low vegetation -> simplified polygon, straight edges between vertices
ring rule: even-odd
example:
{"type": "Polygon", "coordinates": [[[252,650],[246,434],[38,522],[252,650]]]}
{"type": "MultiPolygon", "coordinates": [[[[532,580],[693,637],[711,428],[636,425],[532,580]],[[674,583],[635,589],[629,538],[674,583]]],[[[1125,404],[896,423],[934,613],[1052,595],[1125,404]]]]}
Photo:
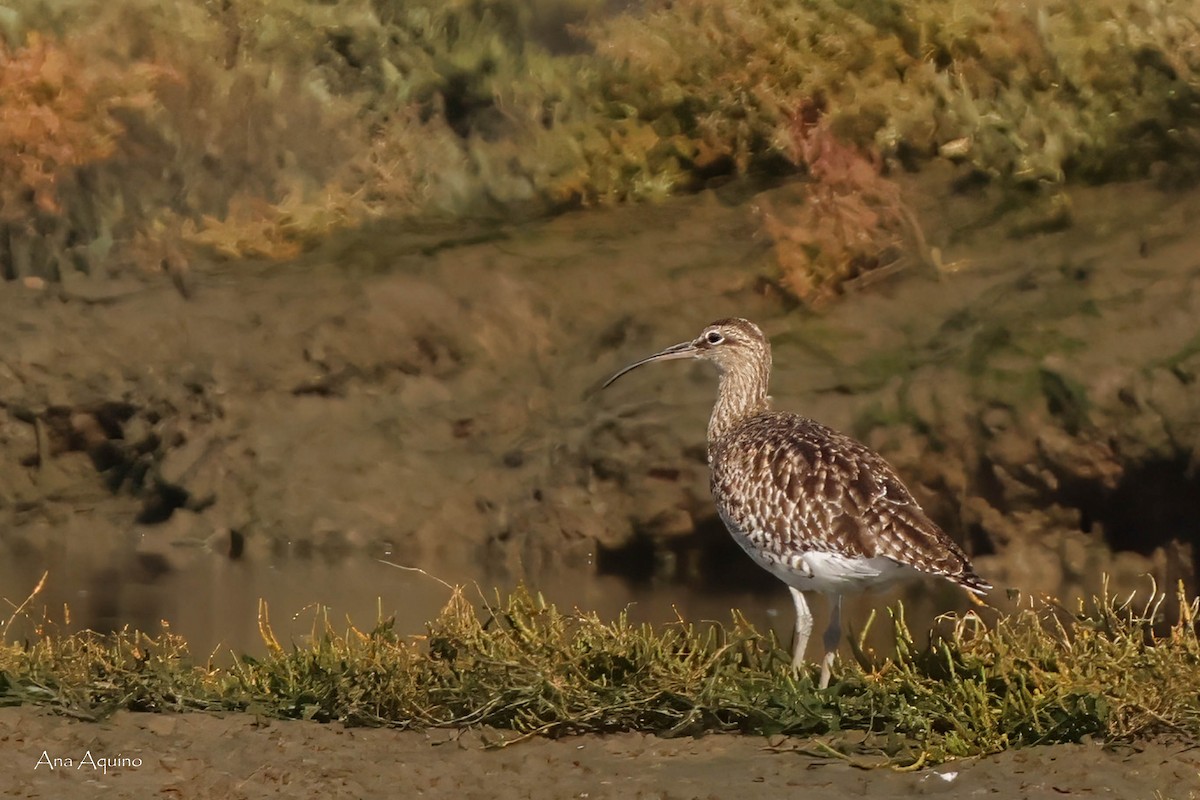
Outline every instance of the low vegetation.
{"type": "Polygon", "coordinates": [[[847,280],[893,261],[898,208],[886,173],[940,159],[958,162],[969,179],[1054,193],[1066,180],[1106,181],[1152,176],[1177,184],[1194,182],[1200,163],[1200,18],[1184,0],[1122,0],[973,3],[968,0],[652,0],[616,14],[604,0],[356,0],[336,4],[282,0],[16,1],[0,10],[0,275],[55,280],[70,270],[186,269],[189,251],[232,258],[290,258],[334,231],[378,216],[536,214],[581,205],[648,199],[703,186],[714,177],[760,173],[809,175],[815,180],[814,199],[766,224],[778,247],[779,283],[803,299],[820,301],[847,280]],[[812,108],[823,109],[820,125],[798,124],[812,108]],[[868,197],[849,210],[841,199],[858,190],[868,197]]]}
{"type": "Polygon", "coordinates": [[[942,620],[925,645],[905,625],[902,607],[892,611],[896,651],[882,656],[856,646],[827,691],[816,690],[812,671],[796,677],[779,642],[758,632],[735,612],[729,626],[677,624],[656,628],[564,612],[524,590],[475,606],[458,590],[424,636],[404,638],[384,620],[370,631],[337,632],[318,617],[311,640],[285,647],[275,639],[264,607],[259,618],[267,657],[237,656],[228,667],[196,663],[183,640],[170,632],[55,635],[44,627],[25,641],[13,641],[11,619],[0,654],[0,703],[42,705],[89,720],[119,709],[162,712],[232,709],[279,717],[398,727],[491,726],[500,745],[527,736],[634,730],[666,735],[730,732],[812,735],[813,747],[862,763],[913,767],[1013,747],[1097,738],[1120,742],[1161,733],[1200,737],[1200,644],[1196,626],[1197,602],[1178,597],[1174,623],[1165,623],[1163,596],[1145,602],[1103,596],[1069,610],[1052,601],[1019,599],[1017,610],[1004,615],[988,610],[942,620]]]}

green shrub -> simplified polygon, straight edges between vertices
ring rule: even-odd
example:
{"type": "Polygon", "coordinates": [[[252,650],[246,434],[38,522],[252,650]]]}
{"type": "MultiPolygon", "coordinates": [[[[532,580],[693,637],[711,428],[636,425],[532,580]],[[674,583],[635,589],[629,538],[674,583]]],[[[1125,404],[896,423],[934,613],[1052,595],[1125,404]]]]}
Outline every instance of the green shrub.
{"type": "MultiPolygon", "coordinates": [[[[1069,178],[1103,181],[1157,174],[1178,182],[1192,179],[1200,165],[1200,22],[1191,3],[1162,0],[1100,0],[1094,3],[945,0],[656,0],[607,17],[603,0],[355,0],[334,4],[303,0],[60,2],[25,0],[4,16],[5,121],[0,121],[0,176],[6,180],[0,267],[6,277],[184,265],[188,243],[231,257],[289,258],[338,229],[380,216],[542,214],[577,205],[648,199],[704,185],[714,175],[813,171],[798,155],[791,121],[806,107],[821,106],[828,135],[873,163],[916,168],[930,158],[950,158],[1007,184],[1056,186],[1069,178]],[[59,63],[86,63],[89,69],[57,69],[59,63]]],[[[826,264],[796,285],[829,286],[882,259],[877,251],[826,264]]]]}
{"type": "Polygon", "coordinates": [[[834,131],[851,143],[915,161],[940,154],[967,161],[986,173],[1007,180],[1061,182],[1067,173],[1092,180],[1111,180],[1141,175],[1162,160],[1185,154],[1194,170],[1200,142],[1194,127],[1200,119],[1200,18],[1191,3],[1138,0],[1104,0],[1087,5],[1057,0],[1031,5],[1013,0],[983,5],[965,0],[925,0],[919,3],[842,0],[662,0],[635,14],[620,16],[591,29],[599,55],[623,65],[626,76],[623,98],[646,118],[694,143],[700,162],[727,157],[742,171],[773,157],[788,157],[788,121],[808,102],[826,105],[834,131]]]}

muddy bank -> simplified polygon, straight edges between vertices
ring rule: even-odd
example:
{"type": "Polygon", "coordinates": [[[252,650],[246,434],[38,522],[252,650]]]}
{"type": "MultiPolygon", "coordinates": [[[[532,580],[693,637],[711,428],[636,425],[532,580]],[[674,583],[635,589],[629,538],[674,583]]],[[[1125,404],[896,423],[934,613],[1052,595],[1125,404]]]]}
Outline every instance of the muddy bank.
{"type": "Polygon", "coordinates": [[[770,253],[759,233],[758,198],[736,187],[646,207],[568,215],[546,223],[416,231],[389,223],[341,237],[293,264],[197,265],[181,284],[79,277],[37,290],[13,282],[0,286],[0,334],[9,345],[0,362],[0,539],[14,583],[3,594],[20,599],[47,565],[68,561],[96,578],[93,598],[135,581],[146,584],[214,558],[272,566],[383,557],[455,579],[489,583],[597,573],[645,590],[672,585],[770,593],[777,588],[736,552],[711,509],[702,437],[716,381],[700,364],[648,369],[597,396],[597,382],[632,359],[689,336],[712,318],[739,314],[759,321],[775,342],[774,401],[862,437],[891,459],[932,514],[977,557],[979,569],[995,583],[1068,596],[1096,589],[1104,569],[1131,586],[1142,572],[1195,586],[1197,487],[1192,465],[1200,424],[1198,311],[1200,193],[1166,194],[1143,184],[1074,190],[1071,227],[1041,234],[995,213],[996,198],[947,193],[945,176],[930,175],[907,188],[945,271],[939,276],[909,269],[817,314],[792,308],[769,286],[770,253]]]}
{"type": "MultiPolygon", "coordinates": [[[[820,755],[820,745],[808,740],[717,735],[669,740],[641,734],[535,739],[500,749],[484,749],[498,734],[441,731],[413,732],[259,720],[251,716],[170,715],[121,712],[103,723],[80,723],[26,708],[0,709],[0,749],[7,764],[9,794],[30,798],[91,798],[101,791],[108,797],[144,797],[155,792],[199,798],[230,798],[389,795],[468,798],[553,797],[712,798],[716,797],[775,798],[802,791],[809,798],[995,795],[1013,799],[1083,796],[1189,798],[1200,792],[1200,757],[1195,749],[1168,742],[1139,743],[1136,747],[1103,748],[1097,745],[1057,745],[959,761],[916,773],[860,769],[843,760],[820,755]],[[119,766],[105,773],[79,761],[91,758],[137,759],[140,766],[119,766]],[[52,771],[46,763],[55,758],[62,759],[52,771]]],[[[878,763],[864,755],[855,764],[878,763]]]]}

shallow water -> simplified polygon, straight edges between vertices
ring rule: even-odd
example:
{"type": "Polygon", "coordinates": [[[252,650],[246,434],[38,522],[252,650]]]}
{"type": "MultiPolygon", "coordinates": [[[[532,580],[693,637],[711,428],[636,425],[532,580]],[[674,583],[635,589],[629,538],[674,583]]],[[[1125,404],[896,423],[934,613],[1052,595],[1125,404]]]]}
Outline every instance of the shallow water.
{"type": "MultiPolygon", "coordinates": [[[[100,566],[61,552],[56,557],[14,559],[0,562],[0,586],[5,587],[3,597],[15,606],[27,598],[45,572],[47,580],[10,631],[10,641],[32,632],[32,623],[46,619],[63,631],[91,630],[108,633],[127,626],[154,633],[164,624],[187,640],[193,656],[215,655],[224,661],[231,652],[261,656],[267,652],[258,629],[260,602],[265,605],[272,630],[280,641],[301,643],[328,620],[338,633],[352,626],[368,631],[378,620],[392,618],[398,633],[420,635],[451,597],[449,585],[460,585],[477,608],[514,585],[510,579],[479,577],[464,569],[403,569],[383,559],[363,555],[332,559],[319,557],[234,560],[209,552],[179,567],[153,574],[143,568],[115,562],[100,566]]],[[[715,622],[728,625],[735,609],[760,630],[773,630],[785,648],[790,641],[795,611],[785,585],[765,573],[752,585],[717,590],[678,583],[635,582],[585,569],[570,569],[544,574],[526,585],[563,609],[597,614],[602,620],[615,620],[624,611],[634,623],[715,622]]],[[[844,631],[860,631],[873,608],[879,610],[866,644],[886,651],[894,642],[884,607],[902,595],[909,624],[916,633],[929,628],[938,612],[967,606],[962,594],[934,580],[885,594],[847,599],[844,631]]],[[[815,597],[813,607],[819,632],[827,614],[825,601],[815,597]]]]}

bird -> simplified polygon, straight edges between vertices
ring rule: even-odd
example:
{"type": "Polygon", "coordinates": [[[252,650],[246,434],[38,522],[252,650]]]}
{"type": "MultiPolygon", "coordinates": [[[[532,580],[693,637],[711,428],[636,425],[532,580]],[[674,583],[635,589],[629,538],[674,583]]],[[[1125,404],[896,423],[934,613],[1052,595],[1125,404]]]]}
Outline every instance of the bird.
{"type": "Polygon", "coordinates": [[[707,430],[707,457],[711,475],[711,490],[718,513],[734,540],[759,565],[788,586],[796,609],[791,666],[799,674],[805,669],[804,658],[814,621],[805,593],[818,592],[831,598],[831,615],[823,637],[824,650],[818,688],[827,689],[841,635],[841,598],[928,574],[942,578],[982,597],[993,587],[978,575],[961,547],[930,519],[884,457],[853,438],[799,414],[772,409],[768,388],[772,364],[770,342],[757,325],[743,318],[725,318],[707,325],[695,339],[676,344],[627,366],[604,382],[604,389],[634,369],[650,363],[680,359],[700,359],[714,363],[719,374],[719,387],[707,430]]]}

